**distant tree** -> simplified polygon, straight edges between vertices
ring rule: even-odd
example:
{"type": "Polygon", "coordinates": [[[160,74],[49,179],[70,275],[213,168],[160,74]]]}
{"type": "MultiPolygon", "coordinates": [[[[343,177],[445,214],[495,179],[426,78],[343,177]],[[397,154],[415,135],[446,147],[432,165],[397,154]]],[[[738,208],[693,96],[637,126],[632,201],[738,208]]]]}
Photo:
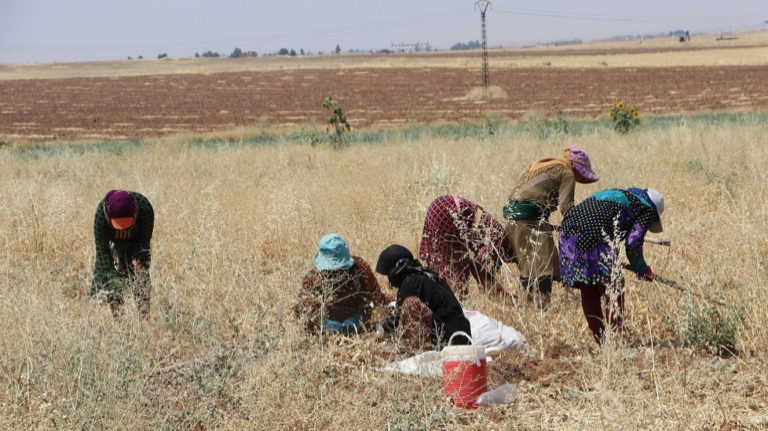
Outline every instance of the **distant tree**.
{"type": "Polygon", "coordinates": [[[303,55],[301,56],[305,55],[305,52],[303,48],[301,48],[300,51],[300,55],[303,55]]]}
{"type": "Polygon", "coordinates": [[[297,54],[295,50],[293,49],[291,49],[290,52],[290,54],[288,55],[292,56],[296,56],[297,54]]]}
{"type": "Polygon", "coordinates": [[[201,55],[197,52],[195,52],[195,58],[199,58],[200,56],[201,55]]]}
{"type": "Polygon", "coordinates": [[[289,54],[289,50],[286,48],[282,48],[278,51],[278,55],[287,55],[289,54]]]}
{"type": "Polygon", "coordinates": [[[335,48],[335,51],[333,51],[337,54],[340,54],[341,53],[341,49],[339,44],[337,44],[335,48]]]}
{"type": "Polygon", "coordinates": [[[214,52],[209,50],[202,54],[202,57],[207,57],[205,58],[214,57],[220,57],[220,55],[218,52],[214,52]]]}
{"type": "Polygon", "coordinates": [[[139,59],[143,59],[143,57],[144,56],[140,55],[136,58],[139,59]]]}
{"type": "Polygon", "coordinates": [[[470,41],[466,43],[464,43],[460,42],[455,44],[450,47],[450,50],[466,50],[477,49],[481,48],[481,45],[479,41],[475,40],[476,41],[470,41]]]}
{"type": "Polygon", "coordinates": [[[158,59],[161,59],[168,58],[168,57],[167,53],[162,53],[157,56],[158,59]]]}
{"type": "Polygon", "coordinates": [[[236,47],[230,55],[230,58],[238,58],[242,56],[242,50],[238,47],[236,47]]]}
{"type": "Polygon", "coordinates": [[[128,55],[127,60],[132,60],[132,58],[133,57],[129,56],[128,55]]]}

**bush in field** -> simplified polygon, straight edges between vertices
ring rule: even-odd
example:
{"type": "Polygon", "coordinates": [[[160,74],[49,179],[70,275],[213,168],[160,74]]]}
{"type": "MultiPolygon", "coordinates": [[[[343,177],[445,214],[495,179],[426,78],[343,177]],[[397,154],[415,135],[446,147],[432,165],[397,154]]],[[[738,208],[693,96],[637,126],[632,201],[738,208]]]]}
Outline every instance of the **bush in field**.
{"type": "Polygon", "coordinates": [[[323,103],[323,107],[331,111],[332,115],[328,117],[327,121],[328,129],[332,128],[334,133],[331,136],[332,143],[337,146],[344,144],[344,134],[351,129],[343,109],[335,104],[330,96],[324,99],[323,103]]]}
{"type": "Polygon", "coordinates": [[[530,111],[525,114],[523,118],[523,122],[525,129],[542,139],[547,139],[554,135],[564,135],[572,132],[570,124],[566,118],[563,109],[558,105],[554,105],[555,117],[551,120],[544,111],[530,111]]]}
{"type": "Polygon", "coordinates": [[[562,109],[559,105],[554,105],[555,119],[551,122],[551,126],[555,133],[569,134],[570,129],[569,124],[562,109]]]}
{"type": "Polygon", "coordinates": [[[238,58],[242,56],[242,50],[238,47],[236,47],[230,55],[230,58],[238,58]]]}
{"type": "Polygon", "coordinates": [[[621,134],[625,134],[640,124],[640,115],[637,106],[635,105],[628,109],[624,102],[619,100],[616,100],[608,114],[613,122],[614,130],[621,134]]]}
{"type": "Polygon", "coordinates": [[[496,135],[499,131],[499,126],[502,121],[502,117],[497,114],[489,113],[481,109],[477,109],[477,114],[480,118],[482,122],[482,135],[487,136],[496,135]]]}
{"type": "Polygon", "coordinates": [[[705,348],[714,354],[721,355],[731,355],[736,353],[735,342],[736,333],[741,328],[744,318],[745,310],[741,307],[730,307],[722,314],[710,301],[698,306],[690,305],[684,310],[687,317],[687,323],[684,329],[684,338],[687,344],[705,348]]]}

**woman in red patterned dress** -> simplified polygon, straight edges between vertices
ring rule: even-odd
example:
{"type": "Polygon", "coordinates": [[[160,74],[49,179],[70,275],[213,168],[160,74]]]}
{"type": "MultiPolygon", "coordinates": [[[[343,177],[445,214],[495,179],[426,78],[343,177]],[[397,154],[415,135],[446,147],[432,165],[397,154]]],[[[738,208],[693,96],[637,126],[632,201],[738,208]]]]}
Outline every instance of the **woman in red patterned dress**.
{"type": "Polygon", "coordinates": [[[468,280],[470,275],[484,288],[493,289],[500,294],[507,294],[496,275],[503,262],[514,261],[514,255],[504,227],[479,205],[457,195],[445,195],[434,200],[428,208],[420,244],[419,257],[449,283],[453,289],[462,296],[466,295],[468,290],[468,280]]]}

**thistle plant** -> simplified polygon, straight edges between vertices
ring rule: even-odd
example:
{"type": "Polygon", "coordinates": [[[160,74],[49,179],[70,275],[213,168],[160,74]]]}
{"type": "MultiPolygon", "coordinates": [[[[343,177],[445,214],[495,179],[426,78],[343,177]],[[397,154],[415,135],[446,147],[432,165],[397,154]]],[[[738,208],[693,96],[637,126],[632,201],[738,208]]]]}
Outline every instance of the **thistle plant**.
{"type": "Polygon", "coordinates": [[[323,103],[323,107],[331,111],[332,115],[327,118],[328,129],[333,128],[334,133],[331,137],[332,142],[338,145],[343,143],[344,138],[344,134],[346,131],[350,131],[351,128],[347,121],[346,116],[342,108],[334,103],[332,97],[329,96],[324,99],[323,103]]]}
{"type": "Polygon", "coordinates": [[[609,116],[613,122],[614,130],[621,134],[625,134],[640,124],[640,118],[639,111],[636,105],[634,105],[628,109],[624,102],[617,99],[608,113],[609,116]]]}

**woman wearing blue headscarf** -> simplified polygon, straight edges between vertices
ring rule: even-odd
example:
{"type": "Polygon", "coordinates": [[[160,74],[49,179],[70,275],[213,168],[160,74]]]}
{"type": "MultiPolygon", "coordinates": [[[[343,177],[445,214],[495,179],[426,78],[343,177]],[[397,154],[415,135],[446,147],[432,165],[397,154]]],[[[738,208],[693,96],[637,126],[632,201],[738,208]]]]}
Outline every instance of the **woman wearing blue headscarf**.
{"type": "Polygon", "coordinates": [[[653,189],[630,188],[625,190],[619,189],[600,190],[568,211],[562,221],[559,242],[559,260],[561,277],[563,285],[581,290],[582,306],[589,328],[598,344],[602,343],[604,328],[601,300],[605,296],[613,297],[616,301],[609,301],[605,311],[606,317],[614,331],[620,332],[622,328],[624,307],[623,288],[624,281],[619,258],[618,244],[624,241],[626,253],[631,268],[642,280],[653,281],[653,273],[643,256],[643,243],[647,232],[662,232],[661,215],[664,209],[663,195],[653,189]]]}
{"type": "Polygon", "coordinates": [[[379,284],[370,267],[361,257],[350,255],[349,246],[339,234],[329,234],[320,239],[313,267],[303,279],[298,303],[294,307],[294,311],[297,316],[304,318],[307,330],[314,331],[321,329],[326,332],[352,334],[369,329],[371,314],[374,306],[384,306],[389,301],[380,288],[379,284]]]}

